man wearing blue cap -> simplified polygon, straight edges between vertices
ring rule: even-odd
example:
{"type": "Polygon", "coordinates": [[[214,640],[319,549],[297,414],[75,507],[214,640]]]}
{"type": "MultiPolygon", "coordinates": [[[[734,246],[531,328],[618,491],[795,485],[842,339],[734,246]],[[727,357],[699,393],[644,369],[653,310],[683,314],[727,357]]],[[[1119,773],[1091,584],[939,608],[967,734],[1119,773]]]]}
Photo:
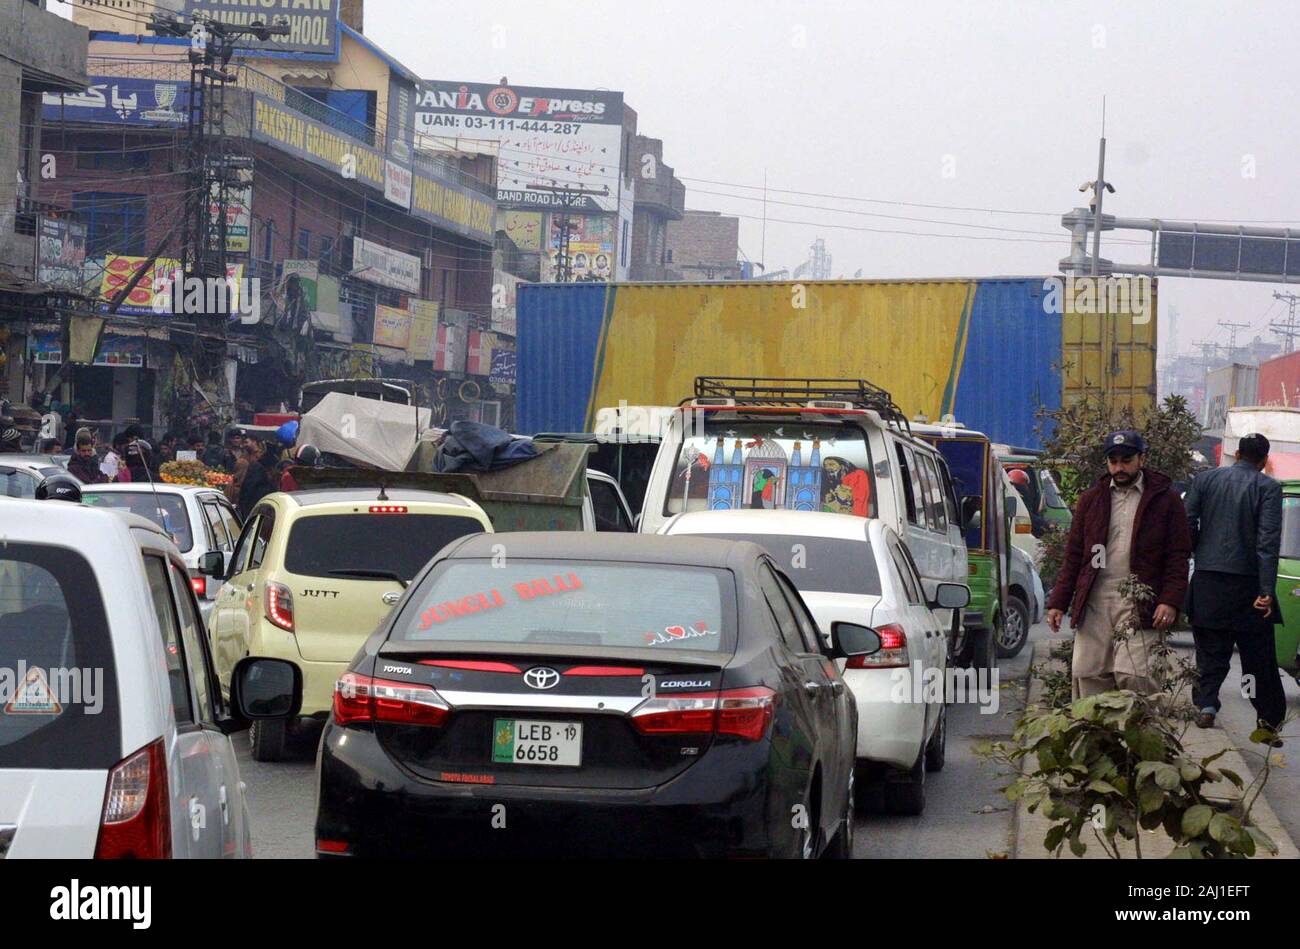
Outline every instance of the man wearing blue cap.
{"type": "MultiPolygon", "coordinates": [[[[1282,494],[1279,483],[1263,473],[1271,447],[1266,436],[1253,433],[1240,439],[1234,465],[1202,471],[1192,482],[1186,498],[1190,530],[1195,544],[1195,571],[1187,604],[1195,638],[1198,681],[1192,695],[1198,711],[1196,724],[1204,728],[1212,726],[1220,706],[1219,691],[1228,672],[1234,644],[1240,652],[1244,694],[1251,699],[1261,724],[1276,732],[1286,714],[1286,701],[1275,656],[1274,625],[1283,622],[1275,594],[1281,536],[1282,494]]],[[[1282,743],[1270,735],[1270,744],[1282,743]]]]}
{"type": "Polygon", "coordinates": [[[1118,688],[1150,693],[1159,689],[1151,673],[1152,652],[1176,619],[1187,588],[1188,560],[1191,542],[1184,508],[1167,475],[1145,467],[1147,445],[1140,432],[1125,430],[1110,433],[1102,446],[1108,471],[1080,496],[1075,510],[1060,572],[1048,600],[1048,622],[1056,632],[1068,607],[1075,636],[1072,664],[1073,692],[1075,699],[1118,688]],[[1138,607],[1120,594],[1120,584],[1131,574],[1155,592],[1153,600],[1138,607]],[[1136,630],[1124,641],[1115,640],[1115,629],[1132,622],[1136,630]]]}

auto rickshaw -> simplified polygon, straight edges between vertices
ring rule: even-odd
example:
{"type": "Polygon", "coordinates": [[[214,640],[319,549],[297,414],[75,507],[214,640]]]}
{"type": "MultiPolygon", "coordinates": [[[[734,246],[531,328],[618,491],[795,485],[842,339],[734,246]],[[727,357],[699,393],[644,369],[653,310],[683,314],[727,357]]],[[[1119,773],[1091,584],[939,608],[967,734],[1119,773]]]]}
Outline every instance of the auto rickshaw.
{"type": "Polygon", "coordinates": [[[1296,656],[1300,646],[1300,479],[1282,481],[1283,499],[1282,533],[1276,592],[1284,623],[1275,626],[1275,648],[1279,667],[1300,681],[1300,662],[1296,656]]]}

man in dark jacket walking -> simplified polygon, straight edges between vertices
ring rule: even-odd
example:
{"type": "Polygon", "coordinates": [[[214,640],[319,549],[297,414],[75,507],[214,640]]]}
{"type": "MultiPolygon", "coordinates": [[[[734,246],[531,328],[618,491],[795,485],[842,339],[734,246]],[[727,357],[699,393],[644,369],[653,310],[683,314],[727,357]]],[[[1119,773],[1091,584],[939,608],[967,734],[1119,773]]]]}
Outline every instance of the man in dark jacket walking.
{"type": "Polygon", "coordinates": [[[1187,588],[1188,560],[1191,542],[1184,508],[1167,475],[1145,468],[1146,442],[1139,432],[1128,430],[1111,433],[1104,444],[1108,471],[1080,496],[1075,510],[1062,566],[1048,600],[1048,622],[1057,631],[1068,607],[1075,636],[1072,670],[1075,699],[1117,688],[1149,693],[1159,689],[1151,673],[1152,653],[1176,619],[1187,588]],[[1119,593],[1120,584],[1131,574],[1154,591],[1153,601],[1141,605],[1136,616],[1133,603],[1119,593]],[[1114,630],[1131,621],[1136,629],[1125,641],[1115,640],[1114,630]]]}
{"type": "Polygon", "coordinates": [[[260,440],[250,439],[244,451],[247,462],[238,495],[238,511],[242,519],[247,520],[253,509],[262,498],[276,490],[276,486],[272,481],[266,463],[264,445],[260,440]]]}
{"type": "Polygon", "coordinates": [[[1244,693],[1250,697],[1261,723],[1276,731],[1286,714],[1286,701],[1276,661],[1273,626],[1283,622],[1275,594],[1281,536],[1282,494],[1279,483],[1262,473],[1271,447],[1264,435],[1254,434],[1241,437],[1234,465],[1202,471],[1193,481],[1186,497],[1189,526],[1195,545],[1195,573],[1187,606],[1195,638],[1198,681],[1193,693],[1199,727],[1211,727],[1220,707],[1219,691],[1229,670],[1234,643],[1241,654],[1244,693]]]}
{"type": "Polygon", "coordinates": [[[67,466],[67,470],[84,484],[94,484],[107,483],[109,479],[100,468],[100,463],[95,450],[93,433],[88,429],[83,428],[76,431],[74,449],[67,466]]]}

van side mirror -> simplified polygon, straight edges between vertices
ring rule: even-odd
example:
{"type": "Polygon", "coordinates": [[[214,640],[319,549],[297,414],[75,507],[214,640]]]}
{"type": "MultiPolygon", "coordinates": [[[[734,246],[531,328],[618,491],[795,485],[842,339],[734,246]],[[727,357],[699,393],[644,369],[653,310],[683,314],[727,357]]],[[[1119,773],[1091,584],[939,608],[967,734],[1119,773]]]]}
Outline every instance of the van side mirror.
{"type": "Polygon", "coordinates": [[[1005,497],[1005,504],[1008,516],[1015,518],[1017,516],[1019,511],[1019,499],[1009,495],[1005,497]]]}
{"type": "Polygon", "coordinates": [[[962,609],[970,604],[970,588],[963,584],[953,583],[939,583],[936,589],[935,598],[930,604],[931,609],[962,609]]]}

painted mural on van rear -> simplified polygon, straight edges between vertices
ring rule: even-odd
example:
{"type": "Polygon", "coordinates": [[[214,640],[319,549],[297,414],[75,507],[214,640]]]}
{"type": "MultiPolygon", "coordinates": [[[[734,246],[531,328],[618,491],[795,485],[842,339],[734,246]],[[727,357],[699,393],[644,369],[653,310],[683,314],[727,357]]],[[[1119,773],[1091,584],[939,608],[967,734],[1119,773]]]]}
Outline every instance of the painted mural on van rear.
{"type": "Polygon", "coordinates": [[[725,419],[713,420],[706,414],[702,425],[694,426],[681,441],[663,513],[668,516],[704,506],[711,510],[766,509],[770,510],[819,511],[875,517],[869,446],[862,429],[836,424],[725,419]]]}

